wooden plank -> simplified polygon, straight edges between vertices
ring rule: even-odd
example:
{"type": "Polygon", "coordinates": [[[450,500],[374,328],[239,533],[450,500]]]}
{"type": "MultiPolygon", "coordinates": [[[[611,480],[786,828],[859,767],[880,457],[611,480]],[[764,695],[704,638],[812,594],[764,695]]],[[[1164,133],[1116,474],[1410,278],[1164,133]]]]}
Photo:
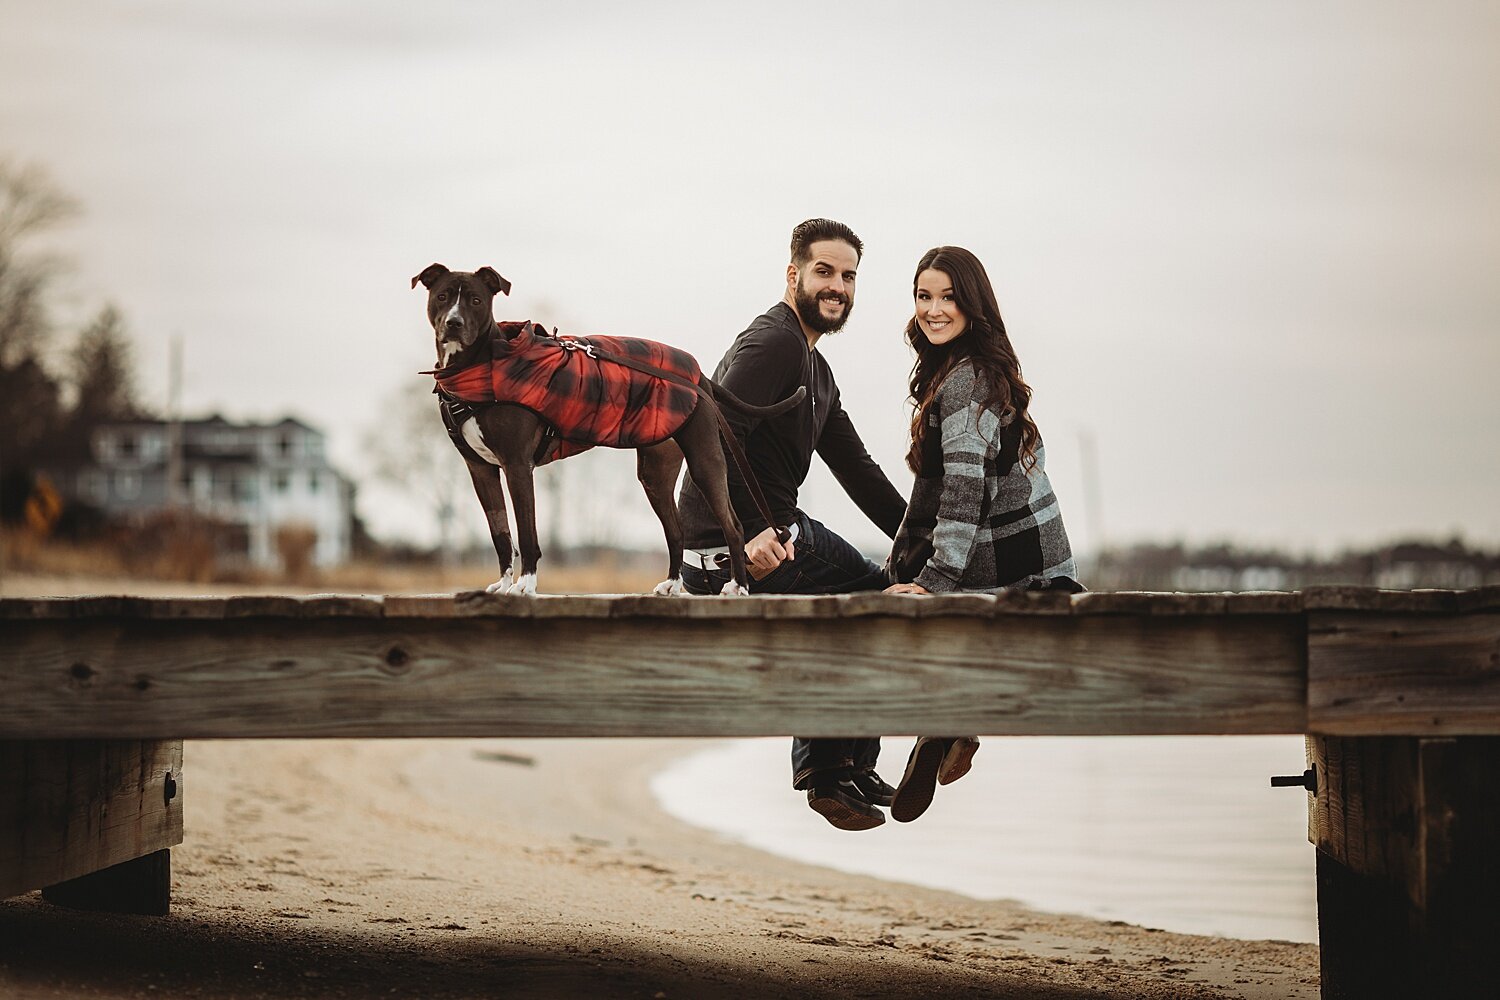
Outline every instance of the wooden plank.
{"type": "Polygon", "coordinates": [[[1457,610],[1466,612],[1483,611],[1500,611],[1500,585],[1494,585],[1467,591],[1458,592],[1456,596],[1457,610]]]}
{"type": "Polygon", "coordinates": [[[0,741],[0,898],[66,881],[165,849],[182,842],[182,742],[125,740],[15,741],[0,741]],[[175,793],[168,797],[169,777],[175,793]]]}
{"type": "Polygon", "coordinates": [[[1074,595],[1059,591],[1037,591],[1031,592],[1011,590],[999,592],[996,596],[995,615],[1072,615],[1074,595]]]}
{"type": "Polygon", "coordinates": [[[1314,846],[1318,843],[1321,830],[1326,829],[1328,821],[1326,804],[1327,800],[1323,792],[1323,787],[1326,780],[1326,765],[1323,754],[1324,739],[1309,735],[1304,737],[1307,766],[1316,775],[1317,789],[1309,792],[1308,839],[1314,846]]]}
{"type": "Polygon", "coordinates": [[[1404,903],[1387,884],[1358,875],[1319,849],[1315,853],[1318,907],[1318,933],[1320,972],[1320,995],[1323,1000],[1419,1000],[1426,995],[1418,991],[1409,966],[1413,955],[1405,925],[1404,903]]]}
{"type": "Polygon", "coordinates": [[[1312,738],[1320,766],[1316,833],[1320,959],[1324,998],[1409,997],[1414,976],[1409,964],[1414,953],[1409,932],[1416,909],[1410,875],[1417,858],[1418,790],[1415,767],[1417,739],[1319,737],[1312,738]]]}
{"type": "Polygon", "coordinates": [[[1500,932],[1500,911],[1494,903],[1500,892],[1500,791],[1495,778],[1500,772],[1500,737],[1464,737],[1444,739],[1421,739],[1419,749],[1422,817],[1420,846],[1424,945],[1428,960],[1425,979],[1451,987],[1443,996],[1462,995],[1459,988],[1484,976],[1494,991],[1493,945],[1500,932]]]}
{"type": "Polygon", "coordinates": [[[343,617],[377,618],[383,616],[383,601],[379,596],[319,594],[303,598],[300,614],[304,618],[343,617]]]}
{"type": "Polygon", "coordinates": [[[1268,592],[1241,592],[1225,594],[1225,612],[1231,614],[1294,614],[1304,611],[1303,594],[1295,592],[1268,592]]]}
{"type": "MultiPolygon", "coordinates": [[[[0,738],[69,738],[105,734],[144,738],[359,736],[828,736],[956,731],[990,734],[1300,733],[1305,730],[1304,635],[1301,616],[1000,615],[910,619],[868,614],[867,594],[839,602],[856,617],[775,620],[715,618],[658,621],[646,632],[639,621],[485,617],[437,619],[297,619],[10,621],[0,645],[0,738]]],[[[765,607],[767,602],[723,601],[722,606],[765,607]]]]}
{"type": "Polygon", "coordinates": [[[1464,614],[1313,612],[1308,617],[1308,731],[1333,735],[1500,735],[1500,613],[1486,611],[1464,614]]]}
{"type": "Polygon", "coordinates": [[[1427,613],[1459,611],[1459,592],[1443,590],[1412,590],[1406,591],[1380,590],[1375,588],[1346,586],[1322,586],[1309,588],[1303,594],[1304,607],[1309,611],[1429,612],[1427,613]]]}
{"type": "Polygon", "coordinates": [[[1487,996],[1494,992],[1493,941],[1500,932],[1500,910],[1493,905],[1500,887],[1500,790],[1493,777],[1500,772],[1500,739],[1492,737],[1432,738],[1404,737],[1316,737],[1314,755],[1323,766],[1316,823],[1321,959],[1324,997],[1376,998],[1487,996]]]}
{"type": "MultiPolygon", "coordinates": [[[[1314,587],[1302,592],[1170,593],[1136,592],[1090,592],[1074,595],[1058,592],[1002,591],[994,595],[938,595],[920,600],[917,605],[939,611],[910,612],[900,596],[871,593],[802,599],[824,603],[851,615],[888,614],[899,617],[968,613],[980,617],[1000,612],[1011,614],[1136,614],[1165,615],[1240,614],[1296,614],[1305,611],[1440,614],[1500,611],[1500,585],[1465,591],[1387,591],[1364,587],[1314,587]]],[[[467,617],[471,616],[534,617],[537,607],[549,617],[678,617],[680,613],[669,609],[678,599],[639,595],[547,595],[524,597],[469,591],[453,594],[371,596],[324,594],[302,597],[275,596],[157,599],[121,596],[26,599],[0,598],[0,620],[48,618],[135,617],[467,617]]],[[[779,595],[751,599],[694,598],[699,608],[687,617],[761,617],[755,607],[787,598],[779,595]]]]}

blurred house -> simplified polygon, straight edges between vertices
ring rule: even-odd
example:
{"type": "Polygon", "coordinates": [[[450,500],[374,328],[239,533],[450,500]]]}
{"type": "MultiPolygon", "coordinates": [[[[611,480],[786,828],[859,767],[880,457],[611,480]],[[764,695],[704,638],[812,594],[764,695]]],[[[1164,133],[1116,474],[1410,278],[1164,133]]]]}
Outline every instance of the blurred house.
{"type": "Polygon", "coordinates": [[[226,526],[226,556],[260,568],[279,569],[288,559],[289,539],[315,566],[326,567],[348,561],[351,546],[354,486],[326,459],[323,433],[291,417],[272,424],[232,423],[217,415],[206,419],[173,423],[151,420],[105,424],[94,431],[90,444],[90,461],[70,472],[71,494],[115,519],[138,522],[170,510],[186,510],[226,526]]]}

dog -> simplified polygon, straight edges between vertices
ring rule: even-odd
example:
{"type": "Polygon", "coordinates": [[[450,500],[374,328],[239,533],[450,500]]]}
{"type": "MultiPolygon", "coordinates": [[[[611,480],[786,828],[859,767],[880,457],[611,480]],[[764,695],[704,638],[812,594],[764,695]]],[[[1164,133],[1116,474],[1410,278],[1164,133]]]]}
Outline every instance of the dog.
{"type": "MultiPolygon", "coordinates": [[[[535,521],[534,468],[598,444],[627,448],[616,439],[572,441],[558,434],[536,410],[549,408],[528,398],[529,406],[492,395],[493,402],[466,402],[444,390],[445,382],[487,380],[485,365],[496,352],[496,338],[547,337],[545,331],[531,323],[496,323],[492,307],[496,294],[509,295],[511,283],[489,265],[472,272],[455,272],[435,262],[411,279],[412,289],[421,283],[427,290],[427,316],[435,337],[437,369],[426,373],[437,377],[441,411],[451,439],[464,458],[478,499],[483,507],[502,575],[486,591],[535,596],[540,552],[535,521]],[[518,537],[520,565],[516,574],[506,498],[507,488],[518,537]]],[[[728,540],[731,579],[723,588],[724,595],[747,595],[749,584],[740,523],[730,503],[721,433],[728,436],[729,449],[762,509],[759,488],[717,406],[721,402],[744,414],[768,418],[786,412],[806,398],[805,387],[772,406],[760,407],[744,403],[703,375],[690,355],[653,342],[618,338],[553,338],[542,346],[555,359],[563,357],[558,348],[601,357],[600,366],[619,365],[661,380],[681,421],[667,437],[637,446],[637,477],[664,530],[668,550],[668,577],[652,590],[658,596],[679,596],[686,593],[681,580],[682,537],[674,491],[684,461],[728,540]],[[640,359],[685,361],[674,372],[640,359]]],[[[586,403],[582,399],[552,400],[574,412],[586,403]]]]}

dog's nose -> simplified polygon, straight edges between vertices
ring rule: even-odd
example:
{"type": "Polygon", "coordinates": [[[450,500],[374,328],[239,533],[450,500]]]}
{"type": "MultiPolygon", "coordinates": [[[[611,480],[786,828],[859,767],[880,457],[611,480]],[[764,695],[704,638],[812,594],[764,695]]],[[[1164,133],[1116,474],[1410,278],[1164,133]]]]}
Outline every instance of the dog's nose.
{"type": "Polygon", "coordinates": [[[461,329],[464,324],[462,317],[458,316],[451,316],[446,319],[445,324],[446,329],[453,331],[461,329]]]}

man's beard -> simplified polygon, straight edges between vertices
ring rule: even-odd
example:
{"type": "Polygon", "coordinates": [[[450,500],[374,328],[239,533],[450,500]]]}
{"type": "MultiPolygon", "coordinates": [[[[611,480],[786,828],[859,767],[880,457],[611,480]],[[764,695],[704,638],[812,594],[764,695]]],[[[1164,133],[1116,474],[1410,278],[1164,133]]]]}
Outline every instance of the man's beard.
{"type": "Polygon", "coordinates": [[[838,296],[826,293],[824,298],[836,298],[844,304],[844,311],[836,318],[830,320],[822,314],[818,298],[807,292],[800,276],[794,294],[795,308],[803,323],[811,330],[819,334],[834,334],[845,325],[852,311],[852,299],[847,295],[838,296]]]}

